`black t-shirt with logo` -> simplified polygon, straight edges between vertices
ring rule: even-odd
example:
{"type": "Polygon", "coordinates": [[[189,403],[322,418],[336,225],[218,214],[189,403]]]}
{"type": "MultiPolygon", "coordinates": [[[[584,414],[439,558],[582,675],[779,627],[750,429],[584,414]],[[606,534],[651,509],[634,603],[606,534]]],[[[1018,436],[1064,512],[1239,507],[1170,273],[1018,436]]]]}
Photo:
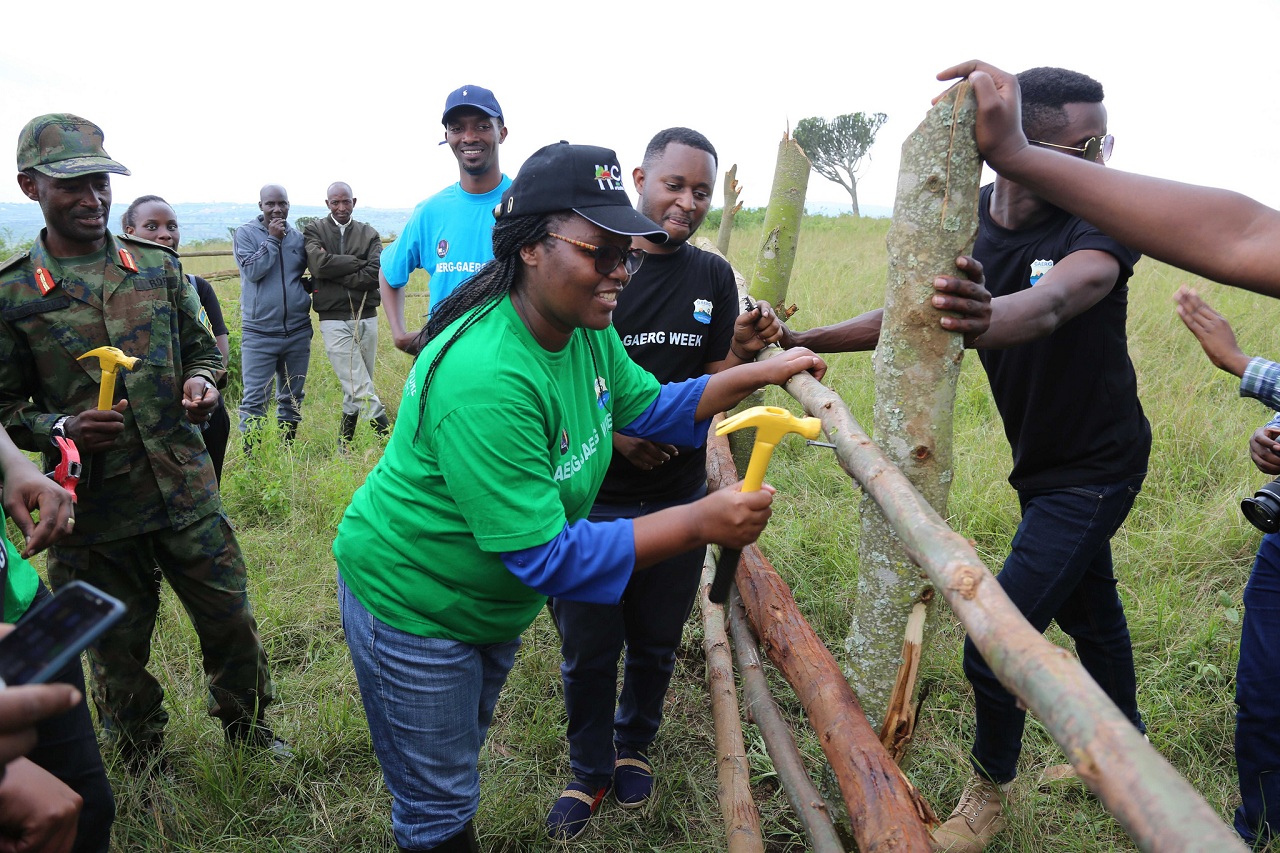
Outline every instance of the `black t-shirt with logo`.
{"type": "MultiPolygon", "coordinates": [[[[612,321],[631,358],[665,383],[686,380],[703,374],[705,364],[722,360],[728,354],[735,320],[739,311],[737,292],[733,271],[724,259],[686,244],[672,254],[650,254],[620,296],[612,321]]],[[[606,504],[624,504],[642,501],[672,501],[684,498],[706,482],[705,448],[680,448],[678,456],[652,470],[640,470],[615,451],[597,501],[606,504]]]]}
{"type": "Polygon", "coordinates": [[[1121,268],[1115,287],[1094,306],[1066,323],[1048,337],[1007,349],[979,351],[1013,452],[1014,465],[1008,481],[1019,491],[1110,483],[1146,472],[1152,433],[1138,398],[1135,372],[1126,347],[1127,283],[1140,256],[1080,219],[1061,210],[1033,227],[1012,232],[991,221],[989,206],[994,184],[981,189],[979,229],[973,255],[983,264],[987,287],[995,298],[1035,286],[1031,278],[1077,250],[1098,250],[1113,255],[1121,268]]]}

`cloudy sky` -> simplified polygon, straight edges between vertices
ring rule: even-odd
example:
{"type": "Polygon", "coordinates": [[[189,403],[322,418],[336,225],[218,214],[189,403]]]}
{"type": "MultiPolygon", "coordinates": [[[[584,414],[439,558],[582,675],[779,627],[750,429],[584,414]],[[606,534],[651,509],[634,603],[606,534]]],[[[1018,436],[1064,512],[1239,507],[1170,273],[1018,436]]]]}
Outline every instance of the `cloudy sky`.
{"type": "MultiPolygon", "coordinates": [[[[1280,127],[1274,103],[1275,37],[1280,31],[1280,2],[1264,0],[1028,4],[1006,0],[857,3],[845,0],[647,3],[552,2],[394,3],[384,1],[91,3],[66,0],[57,4],[56,27],[34,23],[46,5],[3,3],[0,28],[10,36],[0,56],[0,137],[13,145],[24,122],[41,113],[67,110],[101,124],[109,153],[134,171],[114,184],[117,203],[151,192],[182,202],[255,201],[262,183],[283,183],[296,204],[318,204],[331,180],[347,180],[367,207],[409,207],[457,177],[455,160],[441,139],[440,111],[447,91],[470,82],[495,89],[511,131],[501,156],[510,175],[534,149],[560,139],[613,147],[627,170],[638,162],[649,136],[666,125],[689,125],[706,133],[721,152],[722,169],[737,162],[747,206],[766,205],[779,141],[787,127],[808,116],[861,111],[889,114],[861,176],[860,199],[864,205],[892,206],[900,145],[942,87],[933,76],[947,65],[976,56],[1010,70],[1061,64],[1103,81],[1117,145],[1112,167],[1235,189],[1280,208],[1280,127]]],[[[812,204],[848,201],[841,187],[813,174],[808,197],[812,204]]],[[[0,181],[0,202],[23,201],[15,181],[0,181]]]]}

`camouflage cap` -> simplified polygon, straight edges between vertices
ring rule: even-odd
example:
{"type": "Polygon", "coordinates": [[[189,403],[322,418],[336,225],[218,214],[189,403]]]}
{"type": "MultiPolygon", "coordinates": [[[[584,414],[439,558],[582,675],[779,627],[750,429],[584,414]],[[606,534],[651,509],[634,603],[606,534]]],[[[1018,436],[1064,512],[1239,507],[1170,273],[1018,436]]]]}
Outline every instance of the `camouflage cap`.
{"type": "Polygon", "coordinates": [[[104,134],[97,125],[76,115],[62,113],[39,116],[27,123],[20,133],[17,151],[17,165],[19,172],[33,168],[49,177],[66,178],[102,172],[129,175],[128,169],[108,156],[103,147],[104,134]]]}

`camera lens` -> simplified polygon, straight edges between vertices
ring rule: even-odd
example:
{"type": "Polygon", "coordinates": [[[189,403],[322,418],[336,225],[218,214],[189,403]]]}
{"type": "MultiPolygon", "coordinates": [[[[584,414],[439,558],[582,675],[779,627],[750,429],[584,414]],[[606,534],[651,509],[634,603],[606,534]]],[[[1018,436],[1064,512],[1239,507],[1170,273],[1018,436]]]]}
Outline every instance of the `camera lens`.
{"type": "Polygon", "coordinates": [[[1249,522],[1258,529],[1266,533],[1275,533],[1280,531],[1280,478],[1270,482],[1261,487],[1252,498],[1241,501],[1241,511],[1249,522]]]}

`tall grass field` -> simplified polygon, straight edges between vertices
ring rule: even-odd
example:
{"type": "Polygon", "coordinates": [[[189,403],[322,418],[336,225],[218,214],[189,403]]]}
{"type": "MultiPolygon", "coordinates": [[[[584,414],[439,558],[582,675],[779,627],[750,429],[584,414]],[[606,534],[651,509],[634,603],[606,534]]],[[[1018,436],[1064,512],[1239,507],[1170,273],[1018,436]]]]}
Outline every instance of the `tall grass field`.
{"type": "MultiPolygon", "coordinates": [[[[350,454],[336,453],[341,393],[316,333],[299,440],[289,449],[273,441],[248,460],[233,432],[222,496],[246,554],[251,595],[279,694],[270,722],[297,750],[293,764],[227,750],[217,722],[205,716],[200,653],[193,630],[176,599],[166,589],[150,663],[168,692],[170,774],[153,780],[131,777],[111,753],[106,755],[118,805],[114,847],[123,851],[393,851],[387,794],[373,752],[336,605],[331,541],[349,499],[379,458],[383,446],[363,424],[350,454]]],[[[1238,502],[1266,480],[1248,461],[1247,438],[1271,413],[1257,402],[1238,398],[1234,379],[1214,369],[1175,315],[1171,296],[1180,283],[1197,283],[1208,300],[1231,320],[1247,353],[1276,356],[1270,332],[1280,303],[1204,282],[1147,258],[1130,284],[1129,342],[1155,444],[1144,490],[1114,543],[1117,572],[1135,646],[1140,701],[1153,744],[1226,821],[1237,804],[1232,750],[1234,674],[1243,588],[1260,535],[1239,515],[1238,502]]],[[[546,812],[569,778],[557,635],[544,612],[528,631],[481,757],[482,793],[477,825],[484,851],[556,851],[543,830],[546,812]]],[[[606,801],[574,849],[598,852],[724,850],[723,826],[716,797],[716,757],[697,615],[687,625],[660,738],[651,753],[657,776],[657,803],[636,813],[606,801]]],[[[854,592],[859,529],[856,488],[827,451],[783,442],[768,473],[778,492],[762,548],[793,588],[800,609],[840,658],[854,592]]],[[[1016,497],[1006,481],[1011,455],[978,360],[971,353],[964,361],[955,417],[955,476],[948,509],[952,527],[974,541],[986,565],[998,570],[1019,519],[1016,497]]],[[[888,220],[816,217],[805,221],[788,300],[800,306],[791,323],[798,329],[833,322],[882,304],[888,220]]],[[[1066,760],[1043,727],[1030,719],[1008,829],[990,846],[993,851],[1124,851],[1136,849],[1122,829],[1084,788],[1041,790],[1036,783],[1043,768],[1066,760]]],[[[948,611],[921,669],[927,695],[907,773],[943,818],[950,812],[966,780],[973,723],[971,691],[961,669],[962,630],[948,611]]],[[[806,850],[755,727],[743,728],[767,851],[806,850]]],[[[871,424],[874,393],[870,354],[830,356],[827,378],[866,428],[871,424]]],[[[383,321],[376,385],[394,417],[410,360],[394,349],[383,321]]],[[[821,777],[822,754],[786,684],[773,672],[773,686],[815,775],[821,777]]],[[[749,276],[760,235],[759,218],[739,224],[730,255],[736,267],[749,276]]],[[[216,283],[236,340],[238,284],[216,283]]],[[[414,281],[407,304],[411,327],[426,310],[425,286],[414,281]]],[[[197,274],[231,266],[230,258],[197,258],[185,265],[197,274]]],[[[772,388],[767,402],[798,410],[794,401],[772,388]]],[[[1053,627],[1050,639],[1070,643],[1053,627]]]]}

